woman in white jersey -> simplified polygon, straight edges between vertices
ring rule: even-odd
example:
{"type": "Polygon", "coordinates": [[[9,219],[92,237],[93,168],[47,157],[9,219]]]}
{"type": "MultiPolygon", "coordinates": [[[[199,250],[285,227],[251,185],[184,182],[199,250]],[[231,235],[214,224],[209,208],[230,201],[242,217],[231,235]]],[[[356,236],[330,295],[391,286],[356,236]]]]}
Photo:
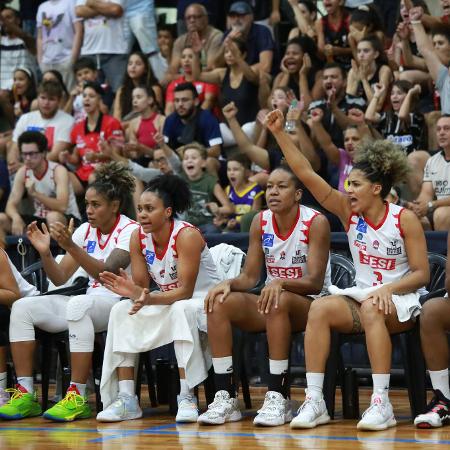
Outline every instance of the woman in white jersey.
{"type": "Polygon", "coordinates": [[[304,331],[311,300],[330,285],[329,245],[330,231],[327,219],[316,211],[300,204],[302,193],[302,184],[287,165],[282,165],[271,173],[267,181],[266,199],[269,209],[261,212],[254,218],[251,226],[249,248],[244,268],[237,278],[224,281],[210,291],[205,301],[205,308],[208,313],[208,338],[211,345],[215,375],[216,393],[214,402],[209,405],[208,410],[199,417],[198,422],[206,424],[220,424],[241,419],[233,377],[232,350],[232,326],[236,326],[246,331],[255,332],[267,331],[270,371],[268,389],[263,406],[254,420],[254,424],[266,426],[282,425],[292,419],[288,394],[288,360],[291,344],[291,332],[304,331]],[[259,280],[263,264],[266,268],[267,277],[260,295],[247,293],[259,280]]]}
{"type": "Polygon", "coordinates": [[[373,374],[374,393],[371,398],[371,403],[358,424],[358,430],[380,430],[396,425],[388,394],[392,346],[389,334],[409,330],[413,325],[414,317],[420,313],[419,291],[430,280],[425,237],[419,219],[410,211],[384,201],[392,186],[404,180],[408,172],[406,156],[398,147],[387,141],[377,141],[361,145],[356,156],[352,170],[349,175],[347,195],[335,190],[314,171],[283,130],[283,114],[279,111],[273,111],[266,116],[266,125],[275,137],[287,160],[296,174],[324,208],[335,214],[346,228],[351,252],[356,270],[356,287],[350,291],[322,298],[313,303],[309,313],[305,339],[307,389],[305,402],[291,423],[292,428],[310,428],[330,421],[322,394],[325,366],[329,351],[330,330],[348,333],[364,331],[373,374]]]}
{"type": "Polygon", "coordinates": [[[192,389],[207,377],[208,365],[204,357],[198,329],[206,332],[206,317],[203,311],[203,301],[209,289],[220,281],[210,252],[199,230],[188,223],[176,219],[176,215],[190,208],[191,196],[187,182],[174,175],[163,175],[151,181],[141,196],[138,208],[138,218],[142,228],[133,233],[130,246],[132,281],[123,271],[120,276],[105,272],[100,276],[105,285],[114,292],[130,299],[115,305],[111,312],[104,358],[101,386],[101,396],[105,410],[96,415],[99,421],[112,422],[140,418],[142,414],[135,392],[134,371],[138,354],[158,347],[173,342],[180,375],[180,394],[178,398],[178,412],[176,418],[177,422],[195,422],[198,417],[197,402],[192,389]],[[160,289],[150,292],[148,288],[151,278],[160,289]]]}
{"type": "Polygon", "coordinates": [[[54,333],[68,330],[71,355],[72,380],[65,398],[44,413],[45,418],[57,421],[71,421],[78,418],[87,418],[91,416],[91,410],[87,401],[86,382],[90,372],[95,332],[106,331],[110,309],[121,298],[102,286],[98,281],[99,273],[105,270],[117,271],[130,265],[129,244],[132,231],[138,227],[137,223],[120,213],[125,201],[134,188],[134,180],[128,170],[116,163],[110,163],[98,168],[95,182],[87,189],[85,197],[88,222],[83,224],[72,234],[72,225],[66,226],[58,222],[52,225],[49,232],[44,223],[40,231],[35,222],[28,226],[27,236],[40,255],[46,274],[55,285],[63,285],[80,266],[89,274],[89,285],[86,295],[75,296],[53,295],[23,298],[13,303],[10,321],[10,342],[18,383],[8,403],[0,408],[0,419],[18,419],[40,415],[42,411],[33,386],[33,355],[35,347],[35,327],[54,333]],[[50,236],[67,252],[59,263],[55,261],[50,251],[50,236]]]}

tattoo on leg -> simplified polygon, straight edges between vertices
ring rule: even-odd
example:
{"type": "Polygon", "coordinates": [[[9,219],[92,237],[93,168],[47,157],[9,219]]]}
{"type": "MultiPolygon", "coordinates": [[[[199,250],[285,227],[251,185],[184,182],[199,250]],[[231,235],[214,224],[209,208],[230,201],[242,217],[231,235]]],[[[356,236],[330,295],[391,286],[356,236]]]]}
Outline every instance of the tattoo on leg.
{"type": "Polygon", "coordinates": [[[361,323],[361,322],[358,309],[355,304],[354,301],[348,298],[349,299],[346,299],[352,315],[352,328],[351,332],[354,333],[361,333],[363,330],[361,323]]]}

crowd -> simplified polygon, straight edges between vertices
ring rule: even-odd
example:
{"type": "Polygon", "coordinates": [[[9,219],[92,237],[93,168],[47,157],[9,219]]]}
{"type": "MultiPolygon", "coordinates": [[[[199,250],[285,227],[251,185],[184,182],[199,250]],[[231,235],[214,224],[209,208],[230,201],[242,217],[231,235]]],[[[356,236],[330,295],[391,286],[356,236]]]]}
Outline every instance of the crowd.
{"type": "MultiPolygon", "coordinates": [[[[429,277],[424,230],[450,231],[450,0],[440,0],[441,16],[432,16],[424,0],[383,1],[301,0],[223,2],[227,15],[223,24],[214,1],[178,1],[178,25],[157,24],[153,0],[49,0],[39,3],[34,21],[6,5],[1,9],[0,90],[0,233],[27,236],[41,257],[46,274],[55,285],[64,284],[80,266],[89,274],[90,283],[86,296],[41,295],[19,276],[3,251],[0,256],[8,270],[0,276],[0,324],[10,332],[0,343],[0,419],[18,419],[42,414],[33,382],[34,327],[53,332],[69,330],[73,380],[65,398],[43,414],[47,419],[67,421],[91,416],[86,391],[95,332],[108,331],[101,388],[105,409],[96,416],[99,421],[129,420],[142,416],[133,385],[137,353],[174,341],[181,382],[177,420],[217,424],[241,419],[232,370],[232,325],[251,331],[267,331],[270,372],[268,393],[254,424],[273,426],[290,422],[292,428],[310,428],[330,421],[321,392],[331,330],[365,333],[373,374],[374,394],[357,428],[369,430],[386,429],[396,423],[388,396],[391,347],[389,334],[411,329],[422,309],[422,331],[448,312],[448,301],[437,299],[420,305],[429,277]],[[224,281],[201,233],[249,232],[250,245],[244,268],[236,278],[224,281]],[[305,331],[307,386],[305,401],[293,420],[288,399],[288,358],[291,331],[305,331]],[[329,245],[330,231],[347,231],[356,274],[356,287],[345,292],[330,285],[329,245]],[[208,364],[196,328],[208,334],[217,386],[216,400],[199,416],[193,388],[207,376],[208,364]],[[6,345],[10,343],[18,383],[10,398],[6,391],[6,345]],[[246,293],[257,283],[264,264],[268,278],[260,295],[246,293]],[[56,263],[50,251],[51,237],[66,254],[56,263]],[[291,24],[287,39],[281,40],[280,19],[291,24]],[[151,280],[160,288],[157,293],[148,289],[151,280]]],[[[415,419],[417,427],[441,427],[450,417],[450,393],[445,332],[450,326],[444,319],[433,333],[440,346],[423,346],[435,395],[426,412],[415,419]]]]}

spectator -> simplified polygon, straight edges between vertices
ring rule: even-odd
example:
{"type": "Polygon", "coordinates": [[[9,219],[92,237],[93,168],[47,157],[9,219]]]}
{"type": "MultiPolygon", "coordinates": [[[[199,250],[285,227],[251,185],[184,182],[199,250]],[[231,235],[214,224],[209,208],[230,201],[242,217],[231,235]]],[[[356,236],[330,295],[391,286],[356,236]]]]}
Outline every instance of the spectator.
{"type": "Polygon", "coordinates": [[[428,160],[425,167],[422,187],[419,195],[415,201],[408,203],[408,207],[412,209],[422,221],[422,223],[425,229],[432,227],[435,231],[450,231],[450,142],[450,115],[444,115],[438,120],[436,128],[438,144],[441,150],[428,160]]]}
{"type": "Polygon", "coordinates": [[[289,0],[289,4],[290,4],[294,13],[297,26],[291,29],[288,36],[288,41],[294,38],[305,35],[313,39],[317,40],[317,33],[314,25],[317,17],[317,8],[315,4],[312,0],[289,0]]]}
{"type": "MultiPolygon", "coordinates": [[[[62,95],[60,103],[60,109],[63,110],[68,101],[69,97],[69,92],[65,84],[62,76],[60,72],[52,69],[47,71],[42,74],[42,82],[46,81],[50,81],[55,82],[60,84],[62,88],[62,95]]],[[[37,100],[35,100],[32,105],[31,109],[36,111],[37,107],[37,100]]]]}
{"type": "Polygon", "coordinates": [[[83,19],[84,31],[83,45],[81,51],[81,56],[88,56],[96,62],[97,68],[102,70],[107,82],[115,93],[120,87],[122,75],[125,71],[127,58],[127,43],[125,33],[125,26],[123,16],[124,9],[123,8],[124,0],[112,0],[108,1],[92,0],[76,0],[76,14],[83,19]]]}
{"type": "Polygon", "coordinates": [[[243,1],[233,2],[228,12],[227,19],[229,28],[224,37],[236,38],[246,43],[246,62],[250,65],[259,64],[259,70],[262,72],[271,73],[274,57],[275,45],[271,33],[268,28],[263,25],[254,23],[254,18],[253,11],[250,5],[243,1]]]}
{"type": "Polygon", "coordinates": [[[75,0],[48,0],[40,5],[37,14],[37,57],[40,68],[42,72],[50,70],[58,70],[61,74],[65,84],[69,90],[73,88],[74,84],[74,80],[72,66],[78,58],[83,38],[83,25],[81,19],[76,16],[75,11],[75,0]]]}
{"type": "Polygon", "coordinates": [[[163,133],[165,141],[172,149],[176,149],[181,146],[197,141],[206,147],[208,157],[218,158],[220,154],[222,139],[218,121],[210,111],[199,109],[199,104],[197,91],[195,87],[192,83],[185,83],[178,85],[175,89],[174,96],[175,112],[168,116],[164,124],[163,133]]]}
{"type": "Polygon", "coordinates": [[[26,131],[18,137],[18,144],[24,164],[17,172],[6,207],[6,213],[0,213],[0,224],[4,231],[17,235],[22,235],[26,225],[34,221],[43,222],[48,226],[52,223],[59,222],[67,224],[71,218],[79,220],[80,216],[73,191],[66,168],[57,163],[46,159],[48,144],[46,137],[38,131],[26,131]],[[19,206],[25,193],[27,194],[33,205],[34,210],[33,214],[20,214],[19,206]]]}
{"type": "Polygon", "coordinates": [[[0,12],[0,21],[2,32],[0,41],[1,45],[0,76],[0,89],[4,89],[11,90],[13,85],[13,73],[16,67],[25,67],[35,73],[36,67],[36,63],[35,59],[36,51],[36,44],[34,38],[22,30],[19,15],[17,11],[10,7],[5,7],[0,12]]]}
{"type": "Polygon", "coordinates": [[[154,75],[146,57],[142,52],[134,52],[129,55],[126,70],[124,74],[123,84],[117,92],[115,97],[113,115],[120,120],[130,120],[130,113],[134,113],[132,105],[132,92],[135,87],[140,85],[144,85],[153,89],[157,103],[161,108],[163,104],[163,93],[161,87],[154,75]]]}
{"type": "Polygon", "coordinates": [[[172,25],[163,24],[158,26],[158,32],[157,36],[158,44],[160,51],[161,55],[165,60],[164,64],[168,67],[171,65],[172,54],[175,38],[174,30],[172,25]]]}
{"type": "Polygon", "coordinates": [[[12,89],[12,98],[15,118],[18,120],[22,114],[29,112],[33,102],[36,98],[36,85],[33,73],[27,67],[19,67],[14,72],[14,83],[12,89]]]}
{"type": "Polygon", "coordinates": [[[193,3],[186,8],[184,17],[186,22],[187,32],[178,37],[174,44],[170,66],[165,79],[166,84],[176,77],[181,65],[181,56],[182,50],[188,46],[191,46],[195,52],[199,52],[202,68],[209,69],[213,68],[215,60],[220,49],[223,33],[219,30],[209,25],[207,11],[204,6],[198,3],[193,3]]]}
{"type": "Polygon", "coordinates": [[[0,213],[3,213],[5,211],[7,202],[10,192],[10,184],[9,175],[7,167],[6,161],[0,158],[0,213]]]}
{"type": "Polygon", "coordinates": [[[49,161],[58,161],[59,153],[70,147],[70,134],[74,121],[72,117],[59,109],[59,105],[61,100],[63,91],[60,84],[50,81],[46,81],[41,84],[38,89],[38,100],[37,102],[38,110],[30,112],[21,116],[15,127],[13,135],[13,143],[8,151],[8,168],[11,174],[15,173],[20,165],[19,160],[19,149],[17,144],[19,136],[25,131],[39,131],[45,134],[48,144],[48,152],[46,156],[49,161]]]}

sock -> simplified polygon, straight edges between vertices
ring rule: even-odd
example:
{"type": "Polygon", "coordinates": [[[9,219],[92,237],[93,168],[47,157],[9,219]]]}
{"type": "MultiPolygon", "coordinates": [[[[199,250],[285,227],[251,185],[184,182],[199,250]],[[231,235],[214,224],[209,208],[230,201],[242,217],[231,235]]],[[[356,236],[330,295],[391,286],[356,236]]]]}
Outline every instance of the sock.
{"type": "Polygon", "coordinates": [[[236,396],[236,389],[233,378],[233,365],[232,356],[226,356],[228,357],[216,358],[212,358],[212,361],[215,374],[214,380],[215,378],[216,391],[224,390],[228,392],[231,398],[236,396]]]}
{"type": "Polygon", "coordinates": [[[1,373],[0,374],[0,389],[4,389],[3,390],[7,388],[7,372],[3,372],[1,373]]]}
{"type": "Polygon", "coordinates": [[[390,374],[372,374],[373,384],[373,393],[377,393],[384,392],[387,396],[388,394],[390,379],[390,374]]]}
{"type": "MultiPolygon", "coordinates": [[[[70,386],[74,385],[77,389],[80,395],[80,396],[84,397],[86,394],[86,384],[77,383],[72,381],[70,382],[70,386]]],[[[70,387],[69,388],[70,390],[70,387]]]]}
{"type": "Polygon", "coordinates": [[[289,385],[288,380],[288,360],[275,360],[269,359],[269,365],[270,371],[268,383],[268,390],[277,392],[282,394],[284,398],[287,398],[289,385]]]}
{"type": "Polygon", "coordinates": [[[188,385],[186,379],[180,379],[180,397],[186,397],[190,396],[193,397],[194,395],[194,389],[188,387],[188,385]]]}
{"type": "MultiPolygon", "coordinates": [[[[436,371],[429,371],[429,373],[433,389],[436,390],[440,390],[444,396],[448,399],[450,399],[449,375],[448,368],[442,370],[436,371]]],[[[0,378],[1,380],[1,373],[0,378]]]]}
{"type": "Polygon", "coordinates": [[[318,400],[322,398],[323,394],[324,373],[319,373],[307,372],[306,375],[308,393],[314,400],[318,400]]]}
{"type": "Polygon", "coordinates": [[[27,392],[32,393],[34,392],[34,386],[33,377],[17,377],[17,383],[27,390],[27,392]]]}
{"type": "Polygon", "coordinates": [[[133,396],[135,395],[135,387],[134,380],[122,380],[120,381],[119,382],[119,393],[124,393],[128,395],[133,396]]]}

